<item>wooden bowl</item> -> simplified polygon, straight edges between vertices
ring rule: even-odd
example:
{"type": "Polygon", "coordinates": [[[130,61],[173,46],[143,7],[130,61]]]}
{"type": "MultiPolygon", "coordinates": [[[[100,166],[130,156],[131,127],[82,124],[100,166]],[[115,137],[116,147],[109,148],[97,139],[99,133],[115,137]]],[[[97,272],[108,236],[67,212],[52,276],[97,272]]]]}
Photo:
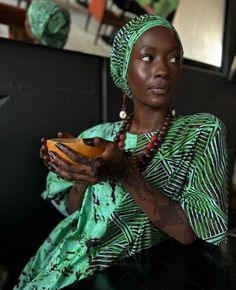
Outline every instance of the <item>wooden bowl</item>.
{"type": "Polygon", "coordinates": [[[97,147],[91,146],[89,146],[84,143],[82,138],[54,138],[52,139],[48,139],[47,142],[48,151],[53,151],[55,152],[64,159],[72,163],[77,164],[77,163],[72,160],[55,146],[56,143],[60,143],[64,144],[78,153],[83,156],[88,157],[94,158],[102,154],[103,153],[103,149],[97,147]]]}

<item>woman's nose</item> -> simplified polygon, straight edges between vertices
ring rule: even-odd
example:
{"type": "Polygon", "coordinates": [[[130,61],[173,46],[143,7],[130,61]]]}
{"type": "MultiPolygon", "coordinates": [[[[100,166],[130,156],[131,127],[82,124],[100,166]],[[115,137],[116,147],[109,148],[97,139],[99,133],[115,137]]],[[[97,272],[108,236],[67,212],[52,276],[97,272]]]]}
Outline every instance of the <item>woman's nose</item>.
{"type": "Polygon", "coordinates": [[[167,65],[164,61],[159,61],[159,62],[155,64],[154,69],[154,76],[155,78],[159,77],[161,78],[165,78],[167,77],[169,73],[169,69],[167,65]]]}

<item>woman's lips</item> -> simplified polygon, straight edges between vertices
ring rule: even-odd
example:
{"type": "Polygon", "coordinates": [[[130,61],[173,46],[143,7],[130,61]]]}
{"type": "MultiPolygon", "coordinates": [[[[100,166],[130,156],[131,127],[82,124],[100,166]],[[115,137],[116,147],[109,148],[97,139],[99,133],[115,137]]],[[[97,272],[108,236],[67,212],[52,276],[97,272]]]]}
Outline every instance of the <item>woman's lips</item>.
{"type": "Polygon", "coordinates": [[[163,95],[167,93],[169,89],[169,86],[165,84],[157,84],[159,85],[155,85],[149,88],[149,90],[153,93],[157,95],[163,95]]]}

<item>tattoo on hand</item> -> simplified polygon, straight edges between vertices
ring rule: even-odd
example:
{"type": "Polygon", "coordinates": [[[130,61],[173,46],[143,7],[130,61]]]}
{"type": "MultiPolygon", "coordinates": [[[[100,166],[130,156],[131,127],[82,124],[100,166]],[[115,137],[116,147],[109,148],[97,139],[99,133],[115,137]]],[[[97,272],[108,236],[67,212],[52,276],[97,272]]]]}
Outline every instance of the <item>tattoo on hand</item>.
{"type": "MultiPolygon", "coordinates": [[[[92,169],[93,171],[96,176],[113,177],[117,177],[119,178],[124,172],[124,166],[122,162],[119,163],[121,164],[117,164],[117,162],[111,158],[112,159],[108,159],[104,160],[101,158],[97,158],[92,165],[92,169]]],[[[126,158],[125,156],[124,158],[126,158]]]]}

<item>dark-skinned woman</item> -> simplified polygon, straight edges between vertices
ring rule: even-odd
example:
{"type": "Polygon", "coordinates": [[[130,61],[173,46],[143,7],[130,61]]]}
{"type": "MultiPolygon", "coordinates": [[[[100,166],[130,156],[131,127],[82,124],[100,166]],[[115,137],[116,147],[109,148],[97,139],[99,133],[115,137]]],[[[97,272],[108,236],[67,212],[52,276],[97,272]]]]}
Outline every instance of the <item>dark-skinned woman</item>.
{"type": "Polygon", "coordinates": [[[44,139],[40,155],[51,171],[47,179],[47,186],[42,198],[50,200],[67,216],[51,233],[35,255],[26,266],[15,289],[59,289],[76,282],[110,266],[116,261],[135,254],[171,237],[184,244],[190,244],[197,238],[216,245],[226,242],[227,220],[227,173],[225,135],[224,124],[215,116],[205,113],[183,116],[175,115],[171,107],[181,75],[183,48],[177,33],[172,25],[163,18],[151,15],[142,15],[133,19],[119,31],[114,42],[111,55],[111,74],[116,85],[128,96],[132,98],[134,107],[133,113],[127,116],[124,110],[120,113],[124,120],[113,123],[100,124],[79,134],[86,144],[104,149],[102,154],[94,159],[81,156],[60,143],[57,147],[77,163],[73,165],[59,157],[55,152],[48,151],[44,139]]]}

